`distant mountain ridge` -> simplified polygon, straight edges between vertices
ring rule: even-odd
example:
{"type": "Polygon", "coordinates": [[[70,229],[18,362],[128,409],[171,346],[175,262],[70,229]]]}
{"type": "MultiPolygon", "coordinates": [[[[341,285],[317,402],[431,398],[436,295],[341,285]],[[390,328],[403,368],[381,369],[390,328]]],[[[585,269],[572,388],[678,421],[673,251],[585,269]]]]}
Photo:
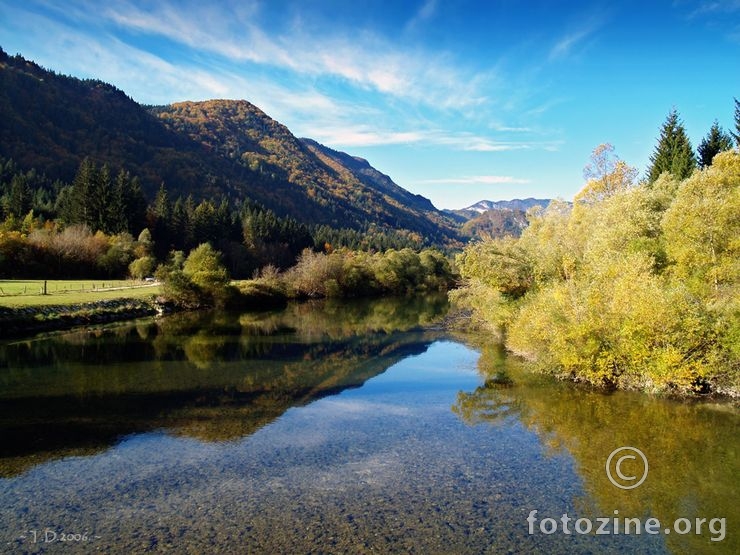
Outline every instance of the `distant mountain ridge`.
{"type": "MultiPolygon", "coordinates": [[[[466,208],[452,210],[446,208],[443,212],[462,226],[468,222],[490,211],[508,211],[526,213],[526,211],[535,206],[547,207],[552,199],[538,199],[529,197],[525,199],[517,199],[498,201],[482,200],[466,208]]],[[[463,230],[463,236],[470,236],[469,232],[463,230]]],[[[491,217],[498,220],[502,217],[498,215],[491,217]]],[[[522,218],[517,218],[518,222],[522,218]]],[[[516,227],[520,227],[518,223],[516,227]]]]}
{"type": "Polygon", "coordinates": [[[531,198],[497,201],[483,200],[463,209],[443,211],[461,226],[461,235],[467,238],[483,236],[499,237],[506,236],[519,236],[528,224],[526,216],[526,211],[535,206],[547,207],[552,200],[531,198]]]}
{"type": "Polygon", "coordinates": [[[245,100],[218,100],[202,102],[183,102],[165,106],[148,107],[138,104],[114,86],[95,80],[84,80],[57,74],[19,56],[10,57],[0,48],[0,157],[14,160],[20,167],[44,172],[53,179],[71,181],[82,159],[88,157],[98,164],[108,163],[112,169],[123,168],[140,177],[150,199],[162,182],[172,196],[250,200],[304,223],[363,230],[373,227],[399,231],[415,236],[427,243],[448,244],[458,242],[458,227],[451,217],[438,210],[426,199],[403,189],[364,160],[327,148],[309,139],[298,139],[288,129],[245,100]]]}
{"type": "Polygon", "coordinates": [[[532,197],[524,199],[517,199],[497,201],[482,200],[462,210],[473,211],[480,213],[490,210],[508,209],[511,210],[521,210],[525,211],[536,205],[546,208],[552,199],[537,199],[532,197]]]}

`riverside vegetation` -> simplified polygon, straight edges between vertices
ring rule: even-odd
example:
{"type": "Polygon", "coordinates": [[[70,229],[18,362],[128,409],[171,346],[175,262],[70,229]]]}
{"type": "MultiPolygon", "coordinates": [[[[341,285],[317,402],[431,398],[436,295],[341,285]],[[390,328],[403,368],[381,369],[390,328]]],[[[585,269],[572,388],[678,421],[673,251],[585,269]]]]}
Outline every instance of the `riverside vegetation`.
{"type": "Polygon", "coordinates": [[[466,286],[451,293],[455,300],[472,309],[479,323],[500,338],[511,352],[522,356],[543,372],[608,388],[628,388],[683,395],[717,392],[737,395],[740,390],[740,153],[732,150],[715,155],[712,164],[697,170],[690,149],[679,148],[664,156],[665,144],[677,145],[674,113],[670,114],[655,155],[649,178],[636,184],[636,171],[617,158],[609,144],[598,147],[586,172],[589,181],[571,205],[558,201],[529,213],[529,225],[519,238],[488,239],[470,244],[456,260],[466,286]]]}
{"type": "Polygon", "coordinates": [[[279,305],[289,298],[297,299],[351,297],[365,297],[381,295],[398,295],[417,292],[446,291],[453,281],[452,269],[446,257],[435,249],[426,249],[418,253],[408,248],[400,250],[391,249],[382,253],[369,253],[344,249],[328,253],[304,249],[294,266],[282,273],[274,266],[268,265],[253,279],[231,283],[228,273],[220,261],[219,253],[207,243],[195,248],[185,260],[180,253],[175,253],[168,264],[158,267],[157,276],[164,282],[163,291],[166,298],[176,304],[187,307],[205,304],[224,307],[266,307],[279,305]]]}

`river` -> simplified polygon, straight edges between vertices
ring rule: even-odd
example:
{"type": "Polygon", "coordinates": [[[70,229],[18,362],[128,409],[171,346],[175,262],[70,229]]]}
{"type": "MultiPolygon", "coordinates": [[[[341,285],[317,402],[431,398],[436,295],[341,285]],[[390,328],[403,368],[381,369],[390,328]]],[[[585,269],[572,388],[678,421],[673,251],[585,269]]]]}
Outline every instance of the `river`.
{"type": "Polygon", "coordinates": [[[189,313],[0,343],[0,552],[6,553],[452,553],[738,553],[739,476],[738,407],[722,402],[682,402],[623,392],[605,394],[536,375],[481,336],[450,333],[438,325],[448,306],[443,296],[410,299],[292,304],[284,311],[261,313],[189,313]]]}

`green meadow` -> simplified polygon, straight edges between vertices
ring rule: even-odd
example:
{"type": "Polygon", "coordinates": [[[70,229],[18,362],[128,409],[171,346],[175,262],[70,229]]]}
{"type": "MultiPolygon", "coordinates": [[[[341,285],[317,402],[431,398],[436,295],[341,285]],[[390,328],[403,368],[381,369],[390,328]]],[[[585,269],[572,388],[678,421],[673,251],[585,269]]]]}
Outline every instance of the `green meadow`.
{"type": "Polygon", "coordinates": [[[122,298],[143,298],[155,295],[160,292],[160,284],[133,280],[46,280],[46,294],[44,295],[44,280],[0,280],[0,306],[12,307],[69,304],[74,304],[122,298]]]}

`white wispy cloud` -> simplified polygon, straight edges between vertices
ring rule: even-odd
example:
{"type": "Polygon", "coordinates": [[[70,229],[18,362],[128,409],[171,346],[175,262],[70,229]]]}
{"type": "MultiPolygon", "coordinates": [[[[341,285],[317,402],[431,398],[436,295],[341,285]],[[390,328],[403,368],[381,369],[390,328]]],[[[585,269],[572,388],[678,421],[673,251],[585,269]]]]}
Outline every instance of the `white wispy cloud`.
{"type": "Polygon", "coordinates": [[[595,34],[602,25],[603,22],[601,17],[593,17],[580,24],[577,29],[572,30],[561,36],[550,50],[548,57],[548,61],[555,61],[564,59],[570,56],[578,47],[578,51],[582,51],[585,41],[595,34]]]}
{"type": "Polygon", "coordinates": [[[499,141],[493,138],[477,135],[471,133],[419,128],[406,130],[394,130],[384,129],[380,126],[368,124],[357,125],[337,117],[333,125],[326,125],[326,121],[317,122],[315,126],[309,126],[305,134],[327,144],[346,147],[390,145],[397,144],[412,144],[445,146],[455,150],[477,152],[501,152],[534,148],[546,145],[542,143],[538,143],[499,141]]]}
{"type": "Polygon", "coordinates": [[[674,6],[681,7],[688,4],[690,10],[687,17],[690,19],[698,16],[713,15],[725,15],[740,11],[740,0],[702,1],[697,2],[679,3],[674,3],[674,6]]]}
{"type": "Polygon", "coordinates": [[[438,0],[425,0],[421,5],[417,12],[414,15],[407,23],[405,27],[406,31],[412,31],[429,21],[436,15],[438,8],[438,0]]]}
{"type": "MultiPolygon", "coordinates": [[[[387,39],[367,30],[357,30],[351,36],[339,31],[328,30],[319,34],[306,28],[298,21],[283,29],[268,29],[260,21],[258,4],[248,4],[248,8],[236,13],[221,5],[193,4],[185,8],[164,1],[145,7],[131,1],[120,1],[108,5],[100,15],[114,24],[131,31],[161,36],[196,50],[210,52],[238,62],[247,62],[281,69],[313,77],[341,78],[357,87],[374,90],[383,94],[450,109],[460,109],[481,103],[483,96],[480,80],[486,75],[462,71],[460,61],[452,59],[443,53],[432,53],[421,50],[414,51],[400,48],[387,39]]],[[[429,2],[418,12],[428,18],[434,10],[434,3],[429,2]]]]}

